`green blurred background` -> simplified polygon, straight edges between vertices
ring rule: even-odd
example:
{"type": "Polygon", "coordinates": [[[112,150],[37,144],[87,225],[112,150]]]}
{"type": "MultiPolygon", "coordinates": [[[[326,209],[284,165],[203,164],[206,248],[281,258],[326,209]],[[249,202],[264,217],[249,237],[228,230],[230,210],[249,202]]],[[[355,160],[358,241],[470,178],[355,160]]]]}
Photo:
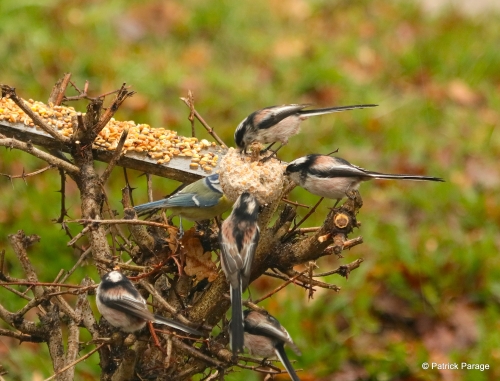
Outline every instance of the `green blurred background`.
{"type": "MultiPolygon", "coordinates": [[[[362,234],[365,243],[345,253],[344,259],[324,258],[317,263],[322,272],[363,257],[365,261],[347,280],[336,276],[325,279],[342,287],[339,293],[318,290],[309,302],[304,292],[289,286],[264,304],[287,328],[304,353],[295,364],[303,380],[500,380],[500,265],[499,198],[500,14],[490,11],[472,15],[457,7],[446,7],[437,12],[426,11],[419,2],[383,0],[357,1],[256,0],[249,2],[187,0],[183,1],[60,1],[4,0],[0,2],[0,82],[14,86],[22,97],[46,101],[54,82],[66,72],[73,73],[73,81],[82,86],[89,79],[91,95],[112,91],[126,81],[138,94],[126,101],[115,118],[170,128],[189,136],[188,110],[178,98],[193,90],[197,109],[230,146],[235,126],[252,111],[270,105],[289,103],[311,103],[319,106],[377,103],[380,107],[314,118],[304,123],[301,132],[279,154],[286,162],[309,153],[328,153],[339,147],[338,155],[360,166],[379,171],[426,174],[443,177],[446,184],[376,181],[361,186],[364,204],[358,217],[363,226],[353,235],[362,234]],[[487,372],[422,370],[422,362],[490,364],[487,372]]],[[[70,269],[78,254],[66,246],[68,239],[53,220],[59,216],[60,180],[56,170],[22,181],[0,177],[0,249],[7,249],[7,267],[12,275],[22,276],[6,237],[22,228],[29,234],[39,234],[43,240],[29,252],[44,281],[51,281],[61,268],[70,269]]],[[[8,380],[38,380],[52,374],[46,348],[0,337],[0,363],[9,371],[8,380]]],[[[45,164],[20,152],[1,149],[0,173],[19,174],[41,168],[45,164]]],[[[111,206],[121,212],[120,188],[124,186],[122,171],[117,168],[106,190],[111,206]]],[[[98,358],[97,354],[77,366],[77,379],[96,379],[98,358]]],[[[68,180],[67,197],[70,218],[80,217],[77,187],[68,180]]],[[[255,298],[269,291],[279,283],[262,278],[251,286],[255,298]]],[[[155,178],[155,199],[163,196],[178,185],[173,182],[155,178]]],[[[145,201],[145,179],[130,171],[131,184],[138,187],[136,201],[145,201]]],[[[5,290],[0,290],[0,301],[14,311],[23,305],[5,290]]],[[[325,202],[307,223],[311,227],[320,223],[333,202],[325,202]]],[[[318,198],[296,188],[290,198],[313,205],[318,198]]],[[[260,376],[240,369],[227,380],[258,380],[260,376]]],[[[91,266],[85,266],[69,280],[77,284],[86,273],[98,280],[91,266]]],[[[72,224],[70,229],[75,235],[81,227],[72,224]]],[[[210,138],[199,126],[198,136],[210,138]]],[[[84,102],[71,105],[83,111],[84,102]]]]}

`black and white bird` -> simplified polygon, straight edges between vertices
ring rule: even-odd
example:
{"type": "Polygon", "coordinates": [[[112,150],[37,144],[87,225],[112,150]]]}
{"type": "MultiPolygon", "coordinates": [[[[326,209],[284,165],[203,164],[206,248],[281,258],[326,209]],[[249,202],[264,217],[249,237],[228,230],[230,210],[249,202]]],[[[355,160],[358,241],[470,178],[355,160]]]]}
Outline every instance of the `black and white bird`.
{"type": "Polygon", "coordinates": [[[200,332],[176,321],[154,314],[147,309],[146,301],[140,294],[131,281],[124,275],[117,271],[112,271],[102,276],[101,281],[96,291],[96,296],[97,308],[104,318],[113,326],[119,328],[125,332],[134,332],[143,328],[148,321],[169,326],[180,330],[190,334],[202,336],[200,332]]]}
{"type": "Polygon", "coordinates": [[[230,291],[232,311],[231,336],[231,347],[234,355],[243,350],[243,324],[242,301],[242,294],[248,286],[250,279],[252,262],[258,244],[260,232],[257,221],[259,209],[259,205],[254,196],[247,192],[243,192],[239,197],[236,202],[230,215],[222,224],[219,235],[219,240],[221,251],[221,260],[222,268],[230,285],[230,291]]]}
{"type": "Polygon", "coordinates": [[[305,104],[291,104],[289,105],[273,106],[264,108],[254,112],[245,118],[237,127],[234,136],[235,143],[240,148],[242,152],[246,152],[248,146],[254,142],[264,143],[262,144],[273,143],[279,141],[282,145],[274,152],[277,152],[283,145],[287,144],[289,138],[299,132],[301,122],[309,117],[343,111],[373,107],[378,106],[373,104],[342,106],[308,110],[303,110],[311,105],[305,104]]]}
{"type": "Polygon", "coordinates": [[[352,164],[341,158],[318,154],[310,154],[292,161],[286,168],[286,174],[296,183],[311,193],[326,198],[340,200],[345,197],[348,190],[358,190],[359,186],[362,181],[366,181],[374,179],[394,179],[403,180],[434,181],[443,182],[444,180],[437,177],[403,174],[389,174],[370,171],[352,164]]]}
{"type": "Polygon", "coordinates": [[[294,343],[291,337],[285,328],[281,325],[277,319],[272,316],[266,311],[259,312],[252,310],[244,310],[244,344],[251,356],[259,356],[264,358],[268,358],[277,356],[284,366],[293,381],[300,381],[296,373],[284,350],[284,345],[287,344],[297,355],[301,355],[300,351],[294,343]]]}

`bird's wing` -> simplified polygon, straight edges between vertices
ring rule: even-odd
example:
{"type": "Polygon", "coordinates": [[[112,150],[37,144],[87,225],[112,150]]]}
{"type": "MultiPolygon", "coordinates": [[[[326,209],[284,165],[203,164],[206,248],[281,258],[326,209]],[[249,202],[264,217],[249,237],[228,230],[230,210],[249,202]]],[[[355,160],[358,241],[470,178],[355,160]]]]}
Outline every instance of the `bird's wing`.
{"type": "Polygon", "coordinates": [[[286,343],[293,342],[289,334],[288,333],[275,318],[268,314],[266,321],[260,321],[253,325],[251,331],[252,334],[260,335],[270,337],[286,343]]]}
{"type": "Polygon", "coordinates": [[[356,166],[341,158],[334,157],[326,159],[324,163],[318,160],[316,164],[312,167],[309,170],[311,174],[317,177],[323,178],[346,177],[372,177],[369,171],[357,166],[356,166]]]}
{"type": "Polygon", "coordinates": [[[181,192],[174,195],[165,201],[164,206],[165,208],[176,207],[196,207],[207,208],[216,205],[219,201],[222,195],[214,192],[208,192],[202,195],[194,193],[187,193],[181,192]]]}
{"type": "Polygon", "coordinates": [[[224,271],[228,280],[233,288],[239,287],[240,280],[240,270],[243,268],[244,264],[243,258],[242,258],[235,242],[229,242],[226,240],[221,243],[221,247],[222,257],[221,259],[224,271]]]}
{"type": "Polygon", "coordinates": [[[242,278],[242,287],[243,291],[246,289],[249,283],[254,255],[259,241],[260,234],[260,230],[257,224],[254,224],[250,229],[245,230],[245,235],[249,237],[248,241],[251,242],[247,245],[243,245],[241,256],[243,260],[243,267],[241,268],[242,278]]]}
{"type": "Polygon", "coordinates": [[[146,307],[145,303],[136,299],[130,297],[124,296],[120,296],[119,298],[113,299],[108,302],[110,307],[133,316],[149,321],[153,321],[155,320],[154,316],[146,307]]]}
{"type": "Polygon", "coordinates": [[[273,106],[261,110],[257,113],[255,113],[254,120],[254,124],[258,124],[260,128],[265,129],[269,128],[277,124],[286,118],[297,113],[310,105],[304,104],[289,104],[291,105],[273,106]]]}

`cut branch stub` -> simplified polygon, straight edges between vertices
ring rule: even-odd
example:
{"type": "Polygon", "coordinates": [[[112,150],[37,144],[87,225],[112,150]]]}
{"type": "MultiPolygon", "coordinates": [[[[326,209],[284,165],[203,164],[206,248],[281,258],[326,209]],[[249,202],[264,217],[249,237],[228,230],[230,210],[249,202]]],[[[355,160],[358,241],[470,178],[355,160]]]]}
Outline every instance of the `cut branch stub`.
{"type": "Polygon", "coordinates": [[[359,209],[362,205],[362,201],[361,197],[357,191],[353,191],[355,192],[349,196],[349,200],[340,207],[336,211],[332,218],[333,222],[331,231],[327,234],[332,238],[333,244],[328,248],[339,257],[344,249],[344,244],[347,239],[347,235],[352,232],[355,227],[358,227],[358,223],[356,219],[356,215],[359,209]]]}
{"type": "Polygon", "coordinates": [[[335,227],[339,229],[343,229],[347,227],[351,222],[350,216],[345,213],[341,212],[334,215],[334,223],[335,227]]]}

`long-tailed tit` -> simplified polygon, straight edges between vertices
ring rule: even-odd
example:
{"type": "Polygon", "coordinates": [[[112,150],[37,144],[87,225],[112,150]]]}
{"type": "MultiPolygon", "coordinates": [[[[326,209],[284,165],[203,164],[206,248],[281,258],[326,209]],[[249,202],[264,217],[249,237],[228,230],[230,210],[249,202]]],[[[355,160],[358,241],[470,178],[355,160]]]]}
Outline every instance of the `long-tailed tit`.
{"type": "Polygon", "coordinates": [[[254,112],[245,118],[237,127],[234,135],[234,139],[237,146],[244,152],[251,143],[258,142],[266,144],[279,141],[283,145],[287,144],[289,138],[299,132],[300,123],[308,117],[344,111],[378,106],[371,104],[333,107],[309,110],[303,110],[310,106],[306,104],[289,104],[291,105],[271,106],[254,112]]]}
{"type": "MultiPolygon", "coordinates": [[[[213,174],[188,185],[168,198],[139,205],[134,207],[134,210],[140,215],[160,209],[169,209],[173,212],[172,215],[178,215],[181,219],[184,218],[188,220],[199,221],[213,218],[223,213],[230,208],[232,204],[225,196],[221,188],[218,174],[213,174]]],[[[182,232],[182,220],[180,224],[182,232]]]]}
{"type": "Polygon", "coordinates": [[[125,332],[134,332],[143,328],[148,321],[169,326],[194,335],[203,335],[199,331],[167,318],[151,313],[147,308],[146,302],[132,283],[126,276],[117,271],[112,271],[102,276],[99,286],[96,291],[96,296],[97,308],[105,319],[113,326],[119,328],[125,332]]]}
{"type": "Polygon", "coordinates": [[[327,198],[340,200],[346,196],[346,192],[358,189],[361,182],[373,179],[395,179],[425,181],[436,181],[443,182],[443,179],[436,177],[401,174],[388,174],[370,171],[356,166],[341,158],[318,154],[311,154],[292,161],[286,168],[286,173],[293,181],[313,194],[327,198]]]}
{"type": "Polygon", "coordinates": [[[260,232],[257,222],[259,207],[257,200],[249,192],[244,192],[239,197],[236,202],[230,215],[222,224],[219,235],[219,240],[221,251],[221,260],[222,268],[230,285],[231,304],[232,308],[231,341],[231,347],[234,355],[243,350],[243,328],[242,295],[249,283],[251,272],[251,267],[253,259],[258,243],[260,232]]]}
{"type": "Polygon", "coordinates": [[[293,381],[298,381],[299,379],[288,358],[284,349],[284,345],[288,344],[297,355],[301,355],[300,351],[294,343],[291,337],[285,328],[280,324],[278,320],[265,311],[259,312],[252,310],[244,310],[244,344],[251,355],[267,358],[277,356],[283,364],[293,381]]]}

